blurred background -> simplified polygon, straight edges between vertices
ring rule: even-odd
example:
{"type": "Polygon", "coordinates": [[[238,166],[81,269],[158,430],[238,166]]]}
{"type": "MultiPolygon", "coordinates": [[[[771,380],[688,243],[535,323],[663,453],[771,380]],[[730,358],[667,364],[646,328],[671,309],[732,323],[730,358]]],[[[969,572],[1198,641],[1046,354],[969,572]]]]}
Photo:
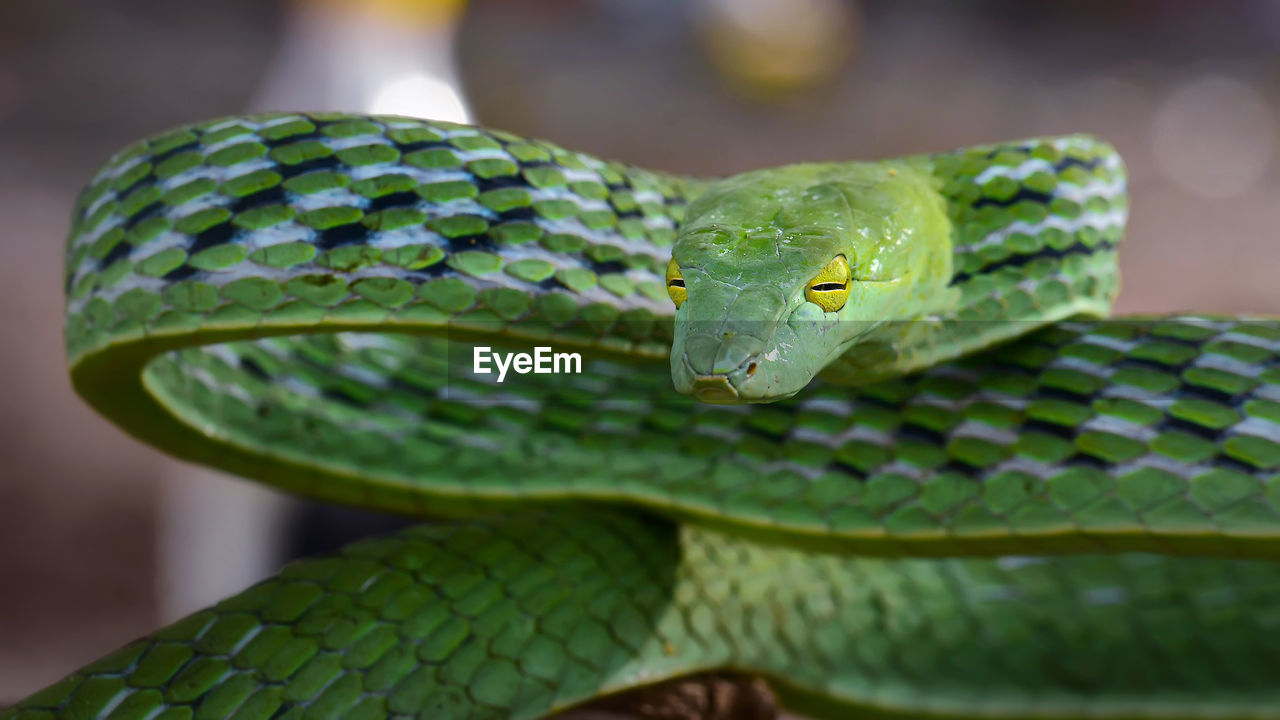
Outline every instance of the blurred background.
{"type": "MultiPolygon", "coordinates": [[[[296,505],[256,486],[180,466],[124,436],[91,413],[69,390],[61,345],[61,251],[73,198],[85,180],[116,148],[175,124],[254,109],[372,110],[478,122],[612,158],[666,170],[710,175],[803,160],[867,159],[1042,134],[1090,131],[1113,141],[1129,163],[1133,201],[1123,265],[1122,311],[1280,312],[1280,3],[1264,0],[1104,0],[1056,3],[853,0],[541,0],[319,0],[176,3],[165,0],[4,0],[0,10],[0,372],[0,707],[174,617],[244,586],[291,555],[324,547],[337,539],[315,529],[338,524],[328,509],[296,505]]],[[[360,532],[362,520],[347,520],[345,533],[360,532]]]]}

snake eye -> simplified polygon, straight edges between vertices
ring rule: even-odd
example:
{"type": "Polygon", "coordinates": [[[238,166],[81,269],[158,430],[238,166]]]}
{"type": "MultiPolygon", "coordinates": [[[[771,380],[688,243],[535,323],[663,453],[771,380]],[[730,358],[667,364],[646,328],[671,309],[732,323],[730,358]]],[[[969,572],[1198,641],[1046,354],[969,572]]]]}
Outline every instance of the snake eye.
{"type": "Polygon", "coordinates": [[[666,272],[666,280],[668,293],[677,308],[679,308],[687,298],[687,291],[684,280],[681,274],[676,260],[672,258],[667,267],[666,272]]]}
{"type": "Polygon", "coordinates": [[[836,312],[844,307],[850,292],[851,271],[844,255],[838,255],[821,270],[808,284],[805,291],[806,300],[819,306],[826,312],[836,312]]]}

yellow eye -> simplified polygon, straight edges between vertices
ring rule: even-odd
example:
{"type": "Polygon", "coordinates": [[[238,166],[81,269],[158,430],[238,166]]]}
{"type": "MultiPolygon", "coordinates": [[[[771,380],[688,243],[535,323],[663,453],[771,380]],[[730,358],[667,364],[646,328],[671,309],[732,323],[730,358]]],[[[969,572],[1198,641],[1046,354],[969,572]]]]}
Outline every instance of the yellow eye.
{"type": "Polygon", "coordinates": [[[677,308],[679,308],[687,298],[687,291],[684,280],[681,274],[676,260],[672,258],[667,267],[666,272],[666,280],[668,293],[677,308]]]}
{"type": "Polygon", "coordinates": [[[826,312],[835,312],[844,307],[850,292],[851,271],[845,256],[839,255],[824,267],[808,284],[805,291],[805,299],[819,306],[826,312]]]}

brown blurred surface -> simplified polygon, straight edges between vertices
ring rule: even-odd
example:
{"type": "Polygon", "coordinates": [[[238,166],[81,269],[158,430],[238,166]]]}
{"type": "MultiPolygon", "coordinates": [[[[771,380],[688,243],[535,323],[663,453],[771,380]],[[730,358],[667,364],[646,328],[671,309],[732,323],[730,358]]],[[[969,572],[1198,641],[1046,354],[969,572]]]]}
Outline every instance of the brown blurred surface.
{"type": "MultiPolygon", "coordinates": [[[[458,43],[467,92],[479,122],[616,158],[667,170],[719,174],[793,161],[868,158],[1056,132],[1094,132],[1115,142],[1130,165],[1134,205],[1123,256],[1122,311],[1201,310],[1280,313],[1280,254],[1273,250],[1280,232],[1280,137],[1280,9],[1268,2],[1088,2],[1032,10],[1017,2],[929,3],[863,2],[852,60],[831,81],[763,104],[731,91],[702,55],[696,14],[679,2],[576,1],[551,3],[475,2],[458,43]],[[1205,192],[1167,161],[1170,152],[1206,153],[1208,176],[1225,178],[1205,192]],[[1232,159],[1227,168],[1208,167],[1218,157],[1232,159]],[[1197,97],[1213,106],[1199,114],[1197,97]]],[[[73,396],[66,381],[61,344],[60,256],[68,212],[77,188],[109,153],[133,139],[180,122],[239,111],[249,102],[279,34],[281,5],[245,0],[196,5],[149,0],[9,0],[0,8],[0,305],[7,309],[0,325],[0,450],[0,704],[32,690],[155,626],[155,536],[159,458],[94,416],[73,396]]]]}
{"type": "Polygon", "coordinates": [[[0,187],[0,306],[5,308],[0,327],[0,435],[0,613],[0,704],[24,695],[155,626],[155,535],[160,456],[130,439],[91,412],[69,389],[62,348],[61,254],[70,206],[82,183],[111,152],[139,136],[176,123],[235,111],[247,101],[260,68],[270,55],[274,17],[251,0],[219,3],[217,8],[183,8],[174,3],[11,0],[0,6],[0,187]]]}

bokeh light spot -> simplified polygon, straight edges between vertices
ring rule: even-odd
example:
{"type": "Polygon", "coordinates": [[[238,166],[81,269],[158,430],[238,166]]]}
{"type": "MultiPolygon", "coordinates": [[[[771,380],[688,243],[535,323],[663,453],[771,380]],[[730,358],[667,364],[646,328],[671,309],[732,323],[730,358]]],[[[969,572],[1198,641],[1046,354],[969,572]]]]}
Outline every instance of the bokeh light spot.
{"type": "Polygon", "coordinates": [[[1271,109],[1257,89],[1239,79],[1218,75],[1198,77],[1182,84],[1171,93],[1158,110],[1154,122],[1152,145],[1157,164],[1172,181],[1187,191],[1204,197],[1231,197],[1247,191],[1260,180],[1274,156],[1275,130],[1271,109]]]}
{"type": "Polygon", "coordinates": [[[463,101],[455,87],[440,79],[424,74],[413,74],[390,79],[377,91],[369,108],[370,112],[378,114],[404,115],[421,118],[461,123],[470,122],[469,114],[463,101]]]}

